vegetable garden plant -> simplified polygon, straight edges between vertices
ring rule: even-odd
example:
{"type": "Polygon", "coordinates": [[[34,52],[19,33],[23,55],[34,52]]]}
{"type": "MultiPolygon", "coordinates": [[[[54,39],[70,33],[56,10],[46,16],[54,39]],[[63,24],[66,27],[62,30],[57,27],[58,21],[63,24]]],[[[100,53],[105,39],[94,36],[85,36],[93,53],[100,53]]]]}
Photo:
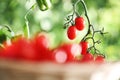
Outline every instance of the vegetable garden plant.
{"type": "MultiPolygon", "coordinates": [[[[96,46],[97,45],[101,43],[101,39],[97,40],[96,41],[95,36],[101,34],[99,35],[104,36],[105,32],[103,27],[102,30],[95,30],[94,26],[92,24],[88,15],[87,7],[84,1],[85,0],[78,0],[74,3],[73,4],[73,12],[72,14],[67,16],[63,27],[60,28],[68,29],[66,33],[69,39],[72,40],[76,38],[77,36],[76,30],[77,31],[81,31],[85,29],[85,27],[88,27],[88,29],[85,35],[79,42],[80,43],[67,43],[61,44],[57,47],[55,48],[51,48],[49,37],[46,35],[49,34],[42,31],[40,33],[36,33],[33,38],[30,37],[28,21],[27,16],[29,14],[30,10],[37,6],[38,6],[41,11],[45,11],[49,9],[51,7],[52,3],[52,1],[50,0],[36,0],[36,2],[29,10],[26,14],[25,17],[25,21],[26,25],[24,27],[24,34],[18,35],[16,35],[12,29],[8,26],[4,25],[0,27],[0,58],[3,59],[20,60],[27,61],[44,62],[48,61],[46,62],[64,63],[87,63],[94,62],[103,63],[105,60],[105,55],[98,50],[96,46]],[[80,7],[84,9],[85,17],[85,18],[77,11],[76,7],[78,4],[82,4],[80,7]],[[88,23],[88,25],[85,25],[85,23],[88,23]],[[87,19],[87,21],[84,20],[87,19]]],[[[81,35],[83,35],[82,33],[81,35]]]]}

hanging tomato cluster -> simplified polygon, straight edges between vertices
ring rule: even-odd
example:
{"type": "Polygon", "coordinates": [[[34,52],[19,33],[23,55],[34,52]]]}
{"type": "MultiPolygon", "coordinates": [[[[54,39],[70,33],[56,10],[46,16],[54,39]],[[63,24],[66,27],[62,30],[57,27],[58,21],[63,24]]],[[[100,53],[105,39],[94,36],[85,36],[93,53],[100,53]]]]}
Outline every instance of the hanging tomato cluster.
{"type": "Polygon", "coordinates": [[[95,56],[95,58],[92,54],[88,53],[87,54],[88,43],[86,42],[82,42],[79,44],[74,44],[66,43],[62,44],[59,46],[53,49],[50,49],[50,45],[49,42],[50,44],[48,37],[44,34],[38,34],[32,39],[27,39],[25,38],[20,36],[15,38],[11,40],[11,44],[7,44],[6,42],[3,44],[4,48],[0,48],[0,59],[6,59],[10,60],[9,59],[13,60],[28,61],[43,62],[47,61],[48,62],[63,63],[76,62],[74,63],[89,62],[104,62],[104,57],[100,55],[99,56],[95,56]]]}
{"type": "Polygon", "coordinates": [[[79,30],[80,31],[84,29],[85,23],[84,18],[82,17],[76,17],[75,20],[75,25],[70,26],[67,31],[67,35],[69,39],[73,40],[76,36],[76,30],[79,30]]]}
{"type": "Polygon", "coordinates": [[[84,8],[85,16],[88,23],[88,29],[85,35],[80,41],[79,43],[80,43],[82,49],[81,53],[82,57],[80,61],[87,61],[95,59],[96,60],[102,59],[106,56],[103,54],[97,49],[96,44],[102,43],[101,42],[100,38],[99,40],[94,39],[96,38],[94,37],[98,34],[100,34],[103,38],[104,34],[107,34],[104,32],[104,28],[101,30],[95,30],[93,25],[92,25],[88,15],[87,8],[85,3],[84,0],[79,0],[73,4],[73,12],[72,14],[67,16],[66,19],[66,23],[64,25],[65,30],[67,27],[67,36],[70,40],[74,40],[75,39],[77,35],[76,31],[79,30],[77,31],[82,31],[85,27],[85,22],[84,18],[80,15],[79,14],[77,10],[76,9],[77,4],[80,3],[81,3],[83,8],[84,8]],[[91,41],[90,45],[88,48],[88,44],[89,40],[91,41]],[[93,58],[93,54],[94,56],[96,58],[93,58]],[[75,16],[75,20],[74,18],[75,16]]]}

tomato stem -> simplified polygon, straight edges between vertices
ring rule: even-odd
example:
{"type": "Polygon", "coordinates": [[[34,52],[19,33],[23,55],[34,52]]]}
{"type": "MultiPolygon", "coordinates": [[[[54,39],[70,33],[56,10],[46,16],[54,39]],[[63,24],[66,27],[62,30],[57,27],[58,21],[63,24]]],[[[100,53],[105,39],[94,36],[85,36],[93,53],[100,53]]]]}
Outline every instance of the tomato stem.
{"type": "Polygon", "coordinates": [[[36,3],[31,6],[33,7],[30,7],[30,8],[25,15],[24,20],[25,18],[25,20],[24,33],[24,35],[28,38],[30,38],[30,31],[29,26],[29,22],[27,17],[31,10],[35,8],[36,4],[36,3]]]}
{"type": "Polygon", "coordinates": [[[27,12],[25,16],[25,23],[24,30],[24,34],[28,39],[30,37],[29,24],[29,20],[28,22],[27,16],[29,12],[27,12]]]}
{"type": "Polygon", "coordinates": [[[92,27],[94,29],[92,26],[92,25],[89,18],[88,13],[87,7],[84,1],[85,0],[78,0],[82,3],[85,13],[85,15],[87,19],[88,23],[88,30],[86,34],[82,40],[82,41],[86,40],[84,39],[89,35],[91,31],[90,32],[90,27],[92,27]]]}
{"type": "Polygon", "coordinates": [[[91,52],[89,51],[94,50],[94,54],[101,54],[99,50],[96,48],[96,44],[98,44],[102,42],[99,40],[96,41],[95,38],[94,38],[96,33],[100,33],[102,36],[107,33],[104,32],[104,28],[101,30],[99,30],[95,31],[94,27],[91,23],[89,18],[88,13],[87,7],[84,1],[85,0],[79,0],[79,3],[80,1],[84,9],[86,18],[87,18],[88,24],[88,30],[86,34],[81,41],[86,41],[87,39],[91,39],[92,41],[92,46],[88,48],[88,52],[91,52]],[[89,33],[90,35],[92,31],[93,32],[91,37],[88,37],[89,33]]]}

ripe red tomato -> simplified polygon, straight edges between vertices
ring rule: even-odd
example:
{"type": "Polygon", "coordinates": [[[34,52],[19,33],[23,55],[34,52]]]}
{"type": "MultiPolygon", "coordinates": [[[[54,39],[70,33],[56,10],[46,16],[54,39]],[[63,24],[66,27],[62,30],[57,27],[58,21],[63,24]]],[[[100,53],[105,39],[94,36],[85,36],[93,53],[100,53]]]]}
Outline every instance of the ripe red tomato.
{"type": "Polygon", "coordinates": [[[99,55],[95,58],[95,62],[99,63],[103,63],[105,60],[105,58],[103,56],[99,55]]]}
{"type": "Polygon", "coordinates": [[[31,42],[26,40],[27,41],[21,41],[20,49],[19,53],[20,52],[19,56],[18,57],[23,60],[33,61],[37,60],[37,53],[34,47],[31,42]]]}
{"type": "Polygon", "coordinates": [[[0,54],[2,58],[11,59],[16,59],[18,53],[19,53],[18,49],[19,50],[17,46],[14,44],[13,45],[9,45],[8,47],[8,45],[4,47],[6,48],[2,49],[0,54]]]}
{"type": "Polygon", "coordinates": [[[52,51],[50,50],[46,50],[42,55],[40,59],[40,60],[49,62],[52,61],[52,51]]]}
{"type": "Polygon", "coordinates": [[[81,61],[82,62],[90,62],[94,60],[94,58],[92,54],[90,53],[86,53],[88,54],[83,55],[81,61]]]}
{"type": "Polygon", "coordinates": [[[37,34],[34,39],[34,43],[37,48],[42,49],[48,49],[49,47],[49,40],[46,36],[45,34],[37,34]]]}
{"type": "Polygon", "coordinates": [[[68,62],[73,60],[75,57],[75,56],[72,50],[73,44],[65,44],[61,46],[60,49],[64,50],[66,52],[67,56],[67,60],[68,62]]]}
{"type": "Polygon", "coordinates": [[[37,34],[33,40],[33,44],[35,49],[37,53],[38,59],[40,61],[50,61],[51,59],[51,53],[52,53],[49,48],[49,40],[47,36],[48,35],[42,34],[37,34]]]}
{"type": "Polygon", "coordinates": [[[25,60],[31,61],[32,59],[32,61],[35,60],[36,60],[36,56],[37,56],[35,52],[35,50],[31,44],[31,42],[23,37],[18,37],[15,39],[11,41],[13,42],[9,45],[5,45],[5,47],[2,51],[1,56],[4,58],[10,59],[25,60]]]}
{"type": "Polygon", "coordinates": [[[66,62],[68,57],[66,52],[65,51],[61,49],[58,49],[54,51],[53,54],[53,60],[58,63],[65,63],[66,62]]]}
{"type": "Polygon", "coordinates": [[[4,49],[2,51],[1,56],[4,58],[13,59],[17,59],[18,58],[18,54],[20,54],[20,50],[21,48],[19,44],[23,44],[18,42],[24,38],[20,38],[20,36],[18,40],[18,38],[15,40],[10,43],[12,44],[7,44],[7,42],[4,43],[4,49]]]}
{"type": "Polygon", "coordinates": [[[67,35],[70,40],[73,40],[76,36],[76,30],[75,26],[70,26],[67,31],[67,35]]]}
{"type": "Polygon", "coordinates": [[[19,37],[11,43],[13,44],[11,45],[16,45],[14,46],[18,49],[12,48],[15,50],[17,50],[16,54],[16,58],[20,60],[25,60],[32,61],[36,60],[36,55],[37,57],[36,52],[31,42],[29,41],[31,40],[26,39],[23,37],[19,37]]]}
{"type": "Polygon", "coordinates": [[[60,63],[65,63],[73,60],[74,58],[73,54],[71,54],[71,44],[64,44],[58,47],[58,48],[53,51],[53,58],[55,62],[60,63]]]}
{"type": "Polygon", "coordinates": [[[84,41],[80,42],[80,45],[82,49],[81,54],[84,55],[87,53],[88,46],[88,42],[84,41]]]}
{"type": "Polygon", "coordinates": [[[85,26],[85,22],[83,17],[76,17],[75,20],[75,25],[78,31],[79,30],[83,30],[85,26]]]}
{"type": "Polygon", "coordinates": [[[74,62],[76,56],[78,56],[81,51],[81,49],[79,45],[77,44],[64,44],[62,45],[58,48],[55,50],[54,49],[54,53],[53,53],[55,61],[59,63],[73,62],[74,62]]]}

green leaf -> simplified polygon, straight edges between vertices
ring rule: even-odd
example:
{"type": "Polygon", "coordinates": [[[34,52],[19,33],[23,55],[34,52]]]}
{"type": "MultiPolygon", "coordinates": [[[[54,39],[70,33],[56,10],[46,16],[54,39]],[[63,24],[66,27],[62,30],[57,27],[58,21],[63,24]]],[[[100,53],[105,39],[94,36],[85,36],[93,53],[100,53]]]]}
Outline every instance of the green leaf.
{"type": "Polygon", "coordinates": [[[6,37],[5,33],[3,33],[0,29],[0,43],[2,43],[7,40],[7,35],[6,37]]]}
{"type": "MultiPolygon", "coordinates": [[[[9,26],[3,25],[2,27],[1,25],[0,32],[0,38],[1,38],[5,39],[4,37],[5,35],[7,39],[8,36],[8,38],[12,38],[14,36],[14,32],[12,30],[9,26]]],[[[1,40],[2,40],[3,39],[1,39],[1,40]]]]}

